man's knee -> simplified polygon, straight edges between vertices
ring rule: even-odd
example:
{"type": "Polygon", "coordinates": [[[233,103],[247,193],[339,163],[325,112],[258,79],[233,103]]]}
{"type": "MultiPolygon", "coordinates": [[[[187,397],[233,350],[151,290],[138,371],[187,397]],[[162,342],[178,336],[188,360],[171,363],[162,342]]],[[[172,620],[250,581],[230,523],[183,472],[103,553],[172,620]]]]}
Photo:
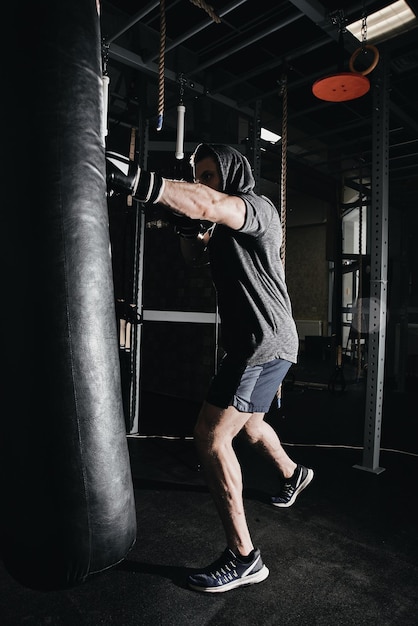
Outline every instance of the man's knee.
{"type": "Polygon", "coordinates": [[[204,403],[198,417],[194,430],[194,436],[197,441],[206,443],[212,446],[222,445],[228,442],[232,442],[233,439],[241,429],[244,422],[240,421],[245,419],[244,414],[240,414],[234,407],[220,408],[210,404],[204,403]]]}
{"type": "Polygon", "coordinates": [[[257,441],[258,441],[260,435],[259,430],[259,429],[251,425],[247,424],[243,427],[243,431],[246,437],[249,441],[253,443],[257,441]]]}
{"type": "Polygon", "coordinates": [[[251,443],[255,443],[260,440],[263,434],[264,428],[264,414],[254,413],[246,422],[243,428],[244,433],[251,443]]]}

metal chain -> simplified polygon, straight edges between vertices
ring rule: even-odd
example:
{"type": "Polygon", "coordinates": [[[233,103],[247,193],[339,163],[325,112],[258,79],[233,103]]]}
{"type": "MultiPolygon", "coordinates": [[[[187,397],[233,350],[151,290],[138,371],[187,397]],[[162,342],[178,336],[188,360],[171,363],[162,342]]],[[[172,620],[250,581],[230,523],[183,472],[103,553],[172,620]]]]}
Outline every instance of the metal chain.
{"type": "Polygon", "coordinates": [[[110,45],[108,41],[104,38],[102,38],[101,46],[102,64],[102,74],[107,76],[108,70],[107,71],[109,56],[109,51],[110,45]]]}
{"type": "Polygon", "coordinates": [[[179,104],[183,104],[184,92],[184,87],[186,83],[186,78],[185,78],[183,73],[179,73],[178,78],[179,86],[180,84],[179,91],[179,104]]]}
{"type": "Polygon", "coordinates": [[[364,46],[367,42],[367,18],[365,14],[362,17],[361,35],[362,39],[362,45],[364,46]]]}

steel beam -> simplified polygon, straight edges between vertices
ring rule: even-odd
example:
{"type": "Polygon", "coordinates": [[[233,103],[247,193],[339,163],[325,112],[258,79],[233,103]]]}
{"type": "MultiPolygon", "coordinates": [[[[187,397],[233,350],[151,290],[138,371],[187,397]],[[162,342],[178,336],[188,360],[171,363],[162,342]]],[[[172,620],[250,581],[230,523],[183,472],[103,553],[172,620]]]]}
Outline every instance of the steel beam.
{"type": "Polygon", "coordinates": [[[376,72],[373,99],[374,110],[373,115],[372,144],[373,148],[372,177],[372,194],[370,228],[371,254],[371,278],[369,312],[368,358],[363,457],[362,464],[353,467],[378,474],[385,470],[379,464],[382,414],[384,389],[387,306],[388,246],[389,146],[389,84],[388,59],[383,54],[376,72]]]}

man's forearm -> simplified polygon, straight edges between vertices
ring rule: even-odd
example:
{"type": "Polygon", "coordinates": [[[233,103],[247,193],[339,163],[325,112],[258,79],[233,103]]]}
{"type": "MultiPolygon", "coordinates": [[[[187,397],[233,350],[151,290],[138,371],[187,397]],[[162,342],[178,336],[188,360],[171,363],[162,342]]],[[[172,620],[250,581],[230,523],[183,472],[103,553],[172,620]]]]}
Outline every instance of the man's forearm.
{"type": "MultiPolygon", "coordinates": [[[[165,179],[155,172],[148,172],[128,162],[128,166],[126,170],[126,159],[124,164],[125,172],[117,162],[117,154],[108,152],[106,156],[107,166],[107,181],[109,189],[113,190],[117,193],[124,193],[132,195],[143,204],[153,204],[160,203],[168,209],[186,216],[192,219],[224,224],[234,229],[241,228],[245,220],[245,203],[240,197],[225,194],[200,183],[192,183],[165,179]]],[[[122,156],[119,164],[122,164],[122,156]]]]}

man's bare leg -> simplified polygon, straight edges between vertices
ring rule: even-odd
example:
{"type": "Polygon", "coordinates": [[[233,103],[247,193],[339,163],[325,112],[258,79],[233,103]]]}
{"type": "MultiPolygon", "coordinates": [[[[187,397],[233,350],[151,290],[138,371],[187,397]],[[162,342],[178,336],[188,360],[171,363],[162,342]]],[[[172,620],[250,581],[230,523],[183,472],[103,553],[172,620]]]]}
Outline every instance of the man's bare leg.
{"type": "Polygon", "coordinates": [[[260,451],[272,459],[276,467],[281,473],[284,479],[278,492],[271,497],[271,504],[280,508],[285,508],[292,506],[299,494],[309,485],[313,478],[314,474],[313,470],[302,465],[297,465],[287,454],[283,448],[275,430],[269,424],[264,421],[264,415],[260,413],[253,413],[244,425],[243,430],[250,442],[260,449],[260,451]]]}
{"type": "Polygon", "coordinates": [[[247,556],[254,547],[250,535],[244,510],[242,473],[241,468],[232,444],[234,438],[244,426],[252,414],[240,412],[231,406],[226,409],[222,409],[205,402],[202,407],[194,432],[196,446],[205,475],[208,487],[212,495],[225,531],[228,547],[237,555],[247,556]]]}
{"type": "Polygon", "coordinates": [[[297,465],[288,455],[284,449],[276,432],[268,423],[264,421],[264,413],[253,413],[245,423],[243,427],[247,439],[263,453],[271,459],[285,479],[290,478],[296,469],[297,465]]]}

